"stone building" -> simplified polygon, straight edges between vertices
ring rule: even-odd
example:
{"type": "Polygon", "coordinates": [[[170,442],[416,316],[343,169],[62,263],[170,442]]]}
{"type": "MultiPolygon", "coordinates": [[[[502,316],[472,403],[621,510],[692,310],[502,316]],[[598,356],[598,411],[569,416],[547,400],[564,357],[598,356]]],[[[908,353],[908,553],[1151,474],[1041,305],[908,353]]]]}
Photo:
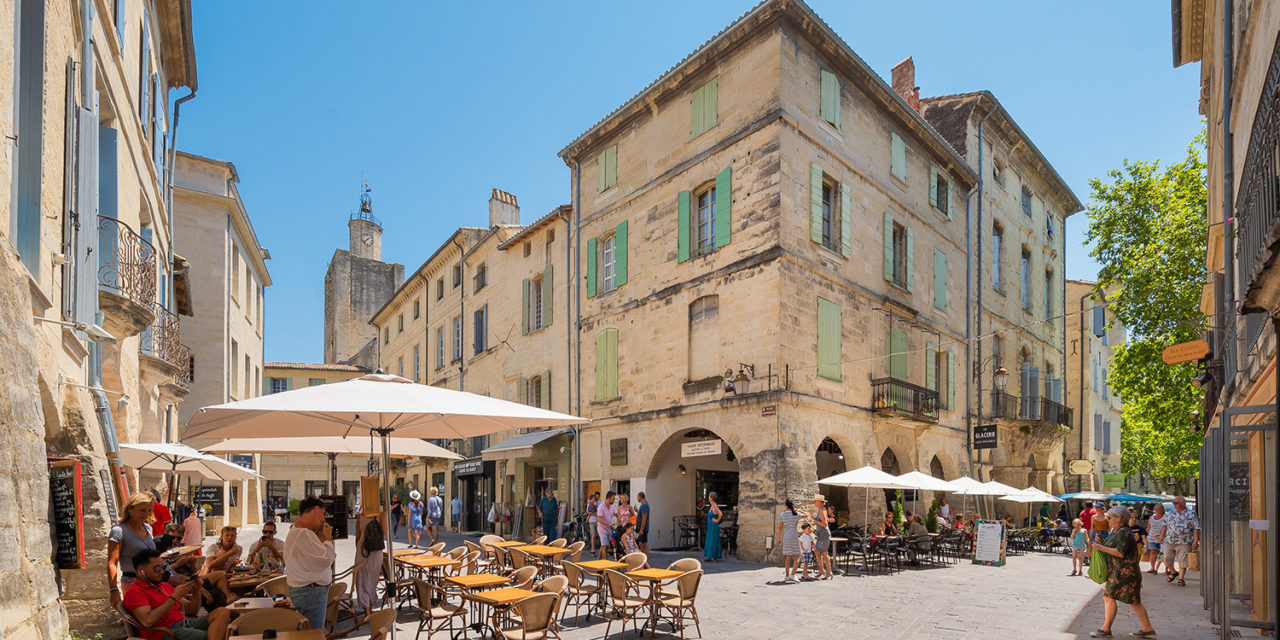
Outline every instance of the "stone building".
{"type": "MultiPolygon", "coordinates": [[[[202,407],[259,396],[263,388],[264,290],[272,284],[265,262],[271,255],[261,246],[238,190],[239,177],[234,164],[178,151],[173,175],[175,243],[177,252],[198,268],[191,270],[191,285],[198,294],[199,313],[183,326],[184,336],[191,346],[189,367],[190,393],[178,412],[181,427],[202,407]]],[[[225,513],[212,514],[218,521],[205,523],[208,529],[219,523],[241,526],[260,523],[263,488],[260,480],[234,482],[224,484],[225,513]]],[[[258,470],[262,468],[254,456],[235,459],[258,470]]],[[[183,442],[198,449],[215,441],[196,439],[183,442]]]]}
{"type": "MultiPolygon", "coordinates": [[[[1072,310],[1065,307],[1065,219],[1084,207],[1036,145],[991,92],[981,91],[920,99],[921,113],[979,173],[979,183],[968,210],[971,220],[972,279],[965,290],[974,299],[970,317],[972,335],[977,336],[970,347],[971,375],[965,382],[975,420],[997,426],[997,448],[974,451],[976,473],[1021,488],[1031,485],[1056,493],[1063,489],[1063,436],[1080,423],[1074,420],[1065,398],[1066,317],[1072,310]]],[[[901,92],[914,90],[914,65],[910,58],[893,69],[893,85],[901,92]]]]}
{"type": "Polygon", "coordinates": [[[0,522],[6,544],[0,546],[0,636],[64,640],[72,629],[82,636],[122,637],[123,629],[109,611],[105,540],[124,493],[152,485],[157,477],[120,472],[116,442],[157,441],[173,436],[178,403],[187,393],[187,353],[180,336],[181,315],[192,313],[188,265],[174,252],[168,191],[179,100],[171,105],[169,91],[186,86],[188,99],[197,88],[190,3],[185,0],[126,0],[112,4],[0,0],[0,125],[8,152],[0,154],[0,311],[4,315],[0,359],[8,391],[0,402],[0,473],[6,484],[0,522]],[[80,490],[61,493],[58,522],[76,522],[76,529],[50,522],[50,465],[55,457],[61,470],[79,470],[80,490]]]}
{"type": "Polygon", "coordinates": [[[1273,636],[1280,622],[1280,490],[1280,437],[1277,433],[1277,353],[1280,310],[1280,269],[1277,265],[1280,206],[1275,194],[1275,177],[1280,170],[1275,144],[1280,128],[1280,5],[1272,2],[1183,0],[1171,3],[1173,66],[1200,62],[1199,112],[1207,120],[1207,276],[1200,309],[1210,319],[1206,336],[1213,349],[1205,359],[1203,429],[1198,488],[1205,574],[1220,577],[1206,583],[1205,603],[1224,638],[1270,628],[1273,636]]]}
{"type": "Polygon", "coordinates": [[[373,216],[370,192],[367,187],[361,195],[359,211],[352,214],[348,222],[349,234],[349,249],[335,249],[324,279],[324,363],[344,362],[368,365],[376,362],[376,349],[368,350],[376,335],[367,320],[385,303],[404,280],[404,265],[384,263],[381,259],[381,239],[383,229],[379,220],[373,216]]]}
{"type": "Polygon", "coordinates": [[[1068,469],[1065,489],[1071,491],[1114,491],[1124,487],[1126,478],[1121,469],[1121,429],[1122,407],[1121,398],[1109,389],[1107,378],[1115,347],[1125,342],[1126,330],[1103,303],[1094,282],[1067,280],[1066,299],[1072,313],[1066,317],[1069,352],[1067,360],[1067,377],[1072,383],[1066,391],[1066,401],[1074,414],[1082,417],[1081,427],[1068,434],[1065,444],[1067,458],[1071,461],[1084,460],[1089,462],[1088,471],[1078,472],[1068,469]]]}

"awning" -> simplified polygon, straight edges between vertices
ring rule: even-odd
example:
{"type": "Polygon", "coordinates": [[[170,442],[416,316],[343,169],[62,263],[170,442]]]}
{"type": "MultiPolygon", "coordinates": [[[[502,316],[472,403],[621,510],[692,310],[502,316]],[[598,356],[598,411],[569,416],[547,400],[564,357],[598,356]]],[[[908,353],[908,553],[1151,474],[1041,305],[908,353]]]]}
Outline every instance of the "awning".
{"type": "Polygon", "coordinates": [[[516,459],[531,457],[533,453],[533,447],[551,438],[570,434],[572,429],[560,428],[521,434],[510,438],[494,446],[482,450],[482,459],[488,461],[516,459]]]}

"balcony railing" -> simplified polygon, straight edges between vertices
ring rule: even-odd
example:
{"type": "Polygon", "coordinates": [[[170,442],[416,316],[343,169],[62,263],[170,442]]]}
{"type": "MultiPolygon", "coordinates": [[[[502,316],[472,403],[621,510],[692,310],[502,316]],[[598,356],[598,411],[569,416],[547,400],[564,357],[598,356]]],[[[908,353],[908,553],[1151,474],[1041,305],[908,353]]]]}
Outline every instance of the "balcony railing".
{"type": "Polygon", "coordinates": [[[1072,410],[1061,403],[1042,397],[1020,397],[994,390],[992,394],[992,417],[1012,420],[1038,422],[1068,426],[1072,424],[1072,410]]]}
{"type": "Polygon", "coordinates": [[[179,373],[174,376],[176,381],[186,387],[190,381],[189,359],[191,350],[181,342],[180,323],[178,316],[157,303],[154,305],[155,321],[142,332],[140,346],[143,353],[156,357],[175,367],[179,373]]]}
{"type": "Polygon", "coordinates": [[[938,421],[938,392],[899,379],[886,377],[872,380],[872,406],[875,411],[893,412],[917,419],[933,422],[938,421]]]}
{"type": "Polygon", "coordinates": [[[99,246],[99,261],[98,282],[101,288],[110,290],[127,299],[142,306],[150,306],[155,298],[157,277],[156,262],[156,252],[152,244],[144,239],[125,223],[110,217],[98,216],[99,246]]]}
{"type": "MultiPolygon", "coordinates": [[[[1237,285],[1245,307],[1266,307],[1258,301],[1259,281],[1268,270],[1266,261],[1274,259],[1275,228],[1280,217],[1280,161],[1275,150],[1280,144],[1280,66],[1280,40],[1277,40],[1256,112],[1242,173],[1234,224],[1237,235],[1236,248],[1238,252],[1237,285]]],[[[1266,314],[1257,313],[1245,315],[1245,337],[1247,345],[1252,346],[1265,326],[1266,314]]]]}

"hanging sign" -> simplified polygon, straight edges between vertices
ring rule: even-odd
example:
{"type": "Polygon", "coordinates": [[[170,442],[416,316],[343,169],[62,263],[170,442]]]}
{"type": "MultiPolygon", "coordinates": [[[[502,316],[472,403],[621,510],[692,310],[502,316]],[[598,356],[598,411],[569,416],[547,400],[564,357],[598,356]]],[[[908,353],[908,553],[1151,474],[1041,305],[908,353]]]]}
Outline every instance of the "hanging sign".
{"type": "Polygon", "coordinates": [[[690,457],[713,456],[722,454],[722,440],[710,440],[681,443],[681,456],[686,458],[690,457]]]}
{"type": "Polygon", "coordinates": [[[610,460],[611,466],[625,466],[628,462],[628,439],[624,438],[619,438],[610,440],[610,460]]]}
{"type": "Polygon", "coordinates": [[[1201,360],[1209,354],[1210,350],[1209,344],[1204,340],[1200,339],[1168,346],[1162,352],[1162,362],[1170,365],[1201,360]]]}
{"type": "Polygon", "coordinates": [[[383,496],[380,486],[380,476],[362,476],[360,480],[361,506],[361,510],[364,515],[372,515],[382,513],[382,500],[383,496]]]}
{"type": "Polygon", "coordinates": [[[997,447],[997,426],[994,424],[986,425],[975,425],[973,435],[973,447],[976,449],[992,449],[997,447]]]}
{"type": "Polygon", "coordinates": [[[1077,459],[1075,460],[1071,460],[1068,465],[1068,473],[1072,475],[1087,475],[1092,473],[1094,468],[1094,464],[1092,460],[1082,459],[1077,459]]]}

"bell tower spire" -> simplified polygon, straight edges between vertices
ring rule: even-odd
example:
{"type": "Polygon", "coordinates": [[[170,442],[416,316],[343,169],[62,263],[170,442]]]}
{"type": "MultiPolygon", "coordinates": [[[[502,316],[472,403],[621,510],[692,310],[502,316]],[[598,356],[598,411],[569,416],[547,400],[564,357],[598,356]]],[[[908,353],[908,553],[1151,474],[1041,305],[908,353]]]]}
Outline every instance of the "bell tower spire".
{"type": "Polygon", "coordinates": [[[358,212],[352,213],[349,219],[349,251],[359,257],[372,260],[381,260],[381,244],[382,226],[380,222],[372,213],[372,206],[371,189],[365,181],[360,197],[360,207],[358,212]]]}

